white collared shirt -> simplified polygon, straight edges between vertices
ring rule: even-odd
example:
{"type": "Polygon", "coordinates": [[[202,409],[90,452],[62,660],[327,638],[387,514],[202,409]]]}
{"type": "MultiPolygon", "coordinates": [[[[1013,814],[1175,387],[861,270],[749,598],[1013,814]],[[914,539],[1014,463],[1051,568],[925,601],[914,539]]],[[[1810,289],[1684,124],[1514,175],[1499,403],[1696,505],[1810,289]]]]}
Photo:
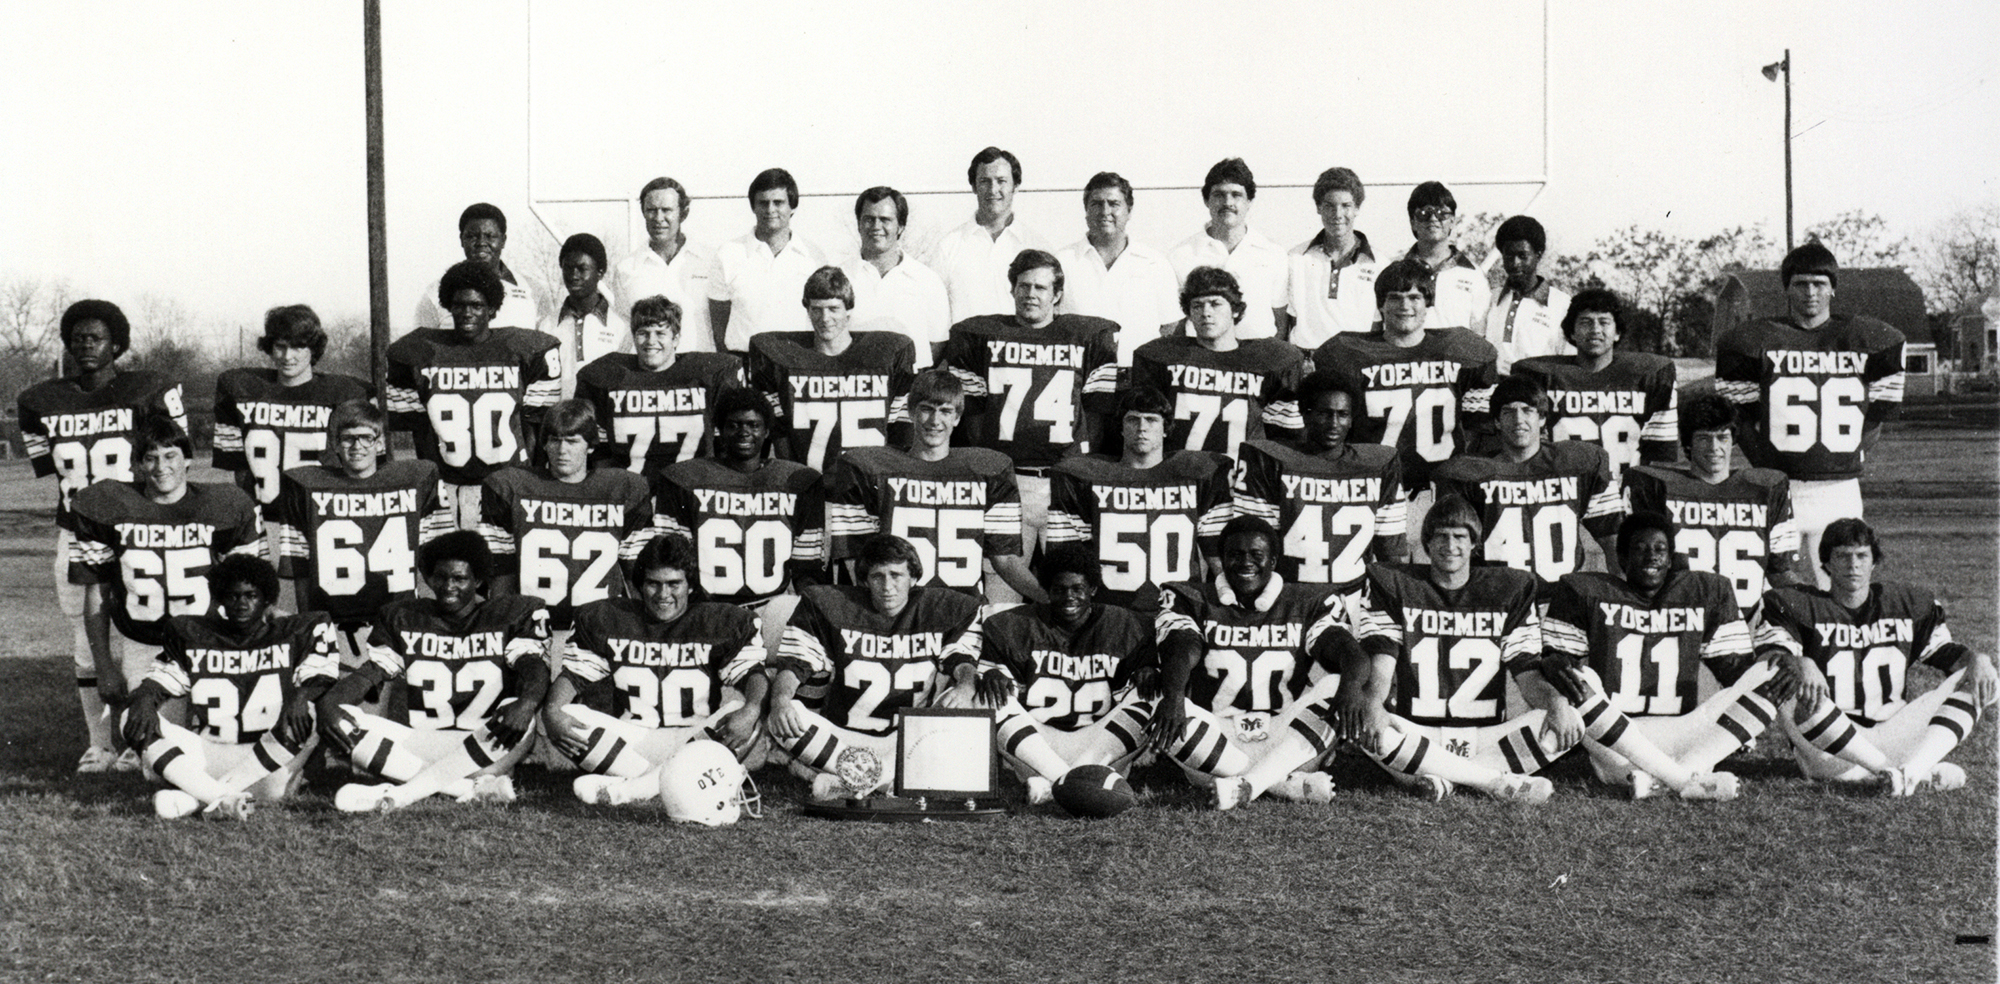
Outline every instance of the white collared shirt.
{"type": "MultiPolygon", "coordinates": [[[[534,330],[541,319],[539,299],[533,289],[524,283],[509,282],[502,277],[503,299],[489,323],[489,327],[511,327],[534,330]]],[[[451,328],[453,322],[438,300],[441,279],[432,281],[418,302],[415,315],[416,328],[451,328]]]]}
{"type": "Polygon", "coordinates": [[[639,299],[663,295],[682,307],[680,339],[676,350],[680,352],[711,352],[715,350],[707,304],[709,278],[715,254],[708,248],[687,240],[669,264],[648,246],[643,246],[619,260],[612,270],[609,285],[614,310],[629,322],[631,308],[639,299]]]}
{"type": "Polygon", "coordinates": [[[1561,320],[1569,306],[1572,295],[1545,279],[1535,291],[1523,296],[1503,285],[1494,298],[1485,320],[1485,336],[1498,352],[1498,373],[1507,374],[1516,361],[1530,357],[1574,355],[1575,350],[1561,331],[1561,320]]]}
{"type": "Polygon", "coordinates": [[[566,308],[559,308],[555,314],[543,320],[537,329],[558,339],[563,364],[562,399],[570,399],[574,394],[576,374],[581,367],[604,355],[616,352],[632,352],[633,346],[629,324],[616,302],[609,297],[602,317],[595,310],[579,317],[568,314],[566,308]]]}
{"type": "Polygon", "coordinates": [[[1283,306],[1295,321],[1290,336],[1291,343],[1305,351],[1315,350],[1335,335],[1346,332],[1367,333],[1379,315],[1373,288],[1379,265],[1365,236],[1357,232],[1352,258],[1336,270],[1322,232],[1288,252],[1287,294],[1283,306]]]}
{"type": "Polygon", "coordinates": [[[784,247],[775,253],[752,232],[718,247],[708,283],[708,299],[732,304],[724,341],[731,352],[747,352],[750,336],[766,332],[811,330],[802,297],[804,283],[823,263],[821,251],[794,232],[784,247]]]}
{"type": "Polygon", "coordinates": [[[974,220],[952,230],[939,239],[924,262],[941,278],[947,290],[951,323],[955,324],[975,316],[993,314],[1013,314],[1014,308],[1007,271],[1014,258],[1024,249],[1046,249],[1046,240],[1016,217],[996,238],[974,220]]]}
{"type": "Polygon", "coordinates": [[[1246,310],[1236,329],[1237,338],[1244,340],[1273,337],[1277,334],[1272,310],[1283,305],[1288,273],[1287,251],[1255,230],[1248,230],[1233,252],[1203,229],[1169,251],[1168,256],[1175,271],[1177,291],[1193,269],[1203,266],[1219,267],[1233,274],[1243,292],[1246,310]]]}
{"type": "Polygon", "coordinates": [[[1086,238],[1061,250],[1057,255],[1065,274],[1065,288],[1057,311],[1105,318],[1118,324],[1118,366],[1129,367],[1135,348],[1159,336],[1159,326],[1182,320],[1175,272],[1164,251],[1131,240],[1108,269],[1098,251],[1086,238]]]}
{"type": "MultiPolygon", "coordinates": [[[[1453,245],[1450,257],[1435,272],[1435,298],[1428,311],[1424,327],[1430,329],[1461,327],[1483,336],[1486,313],[1490,306],[1491,292],[1484,272],[1478,269],[1462,251],[1453,245]]],[[[1415,245],[1404,258],[1414,259],[1415,245]]]]}
{"type": "Polygon", "coordinates": [[[947,291],[943,279],[905,250],[897,264],[884,274],[857,252],[843,259],[838,265],[848,276],[855,294],[852,330],[893,330],[912,338],[914,345],[914,369],[921,370],[932,365],[932,345],[946,341],[952,324],[947,291]]]}

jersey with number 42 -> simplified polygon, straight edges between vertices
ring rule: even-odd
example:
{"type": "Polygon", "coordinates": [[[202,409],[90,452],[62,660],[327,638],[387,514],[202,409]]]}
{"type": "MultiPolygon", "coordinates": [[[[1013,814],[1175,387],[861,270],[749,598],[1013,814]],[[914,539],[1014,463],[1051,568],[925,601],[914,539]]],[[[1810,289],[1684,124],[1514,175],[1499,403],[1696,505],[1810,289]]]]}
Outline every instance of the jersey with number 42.
{"type": "Polygon", "coordinates": [[[1548,584],[1578,569],[1584,557],[1583,534],[1602,539],[1615,533],[1625,506],[1610,478],[1608,459],[1601,447],[1580,441],[1544,442],[1537,454],[1522,462],[1483,456],[1459,456],[1438,467],[1432,476],[1437,498],[1459,494],[1480,514],[1486,532],[1476,558],[1530,572],[1548,584]]]}
{"type": "Polygon", "coordinates": [[[563,670],[585,685],[581,693],[585,705],[647,728],[695,726],[714,714],[723,705],[725,687],[735,687],[766,659],[757,616],[738,606],[711,602],[692,603],[675,621],[663,622],[652,617],[639,600],[628,598],[610,598],[580,607],[563,659],[563,670]]]}
{"type": "Polygon", "coordinates": [[[849,347],[838,355],[824,355],[816,351],[812,332],[766,332],[751,337],[749,356],[749,384],[763,393],[775,411],[774,437],[789,438],[790,459],[822,472],[845,449],[890,445],[907,422],[906,399],[913,372],[914,344],[908,336],[892,331],[853,331],[849,347]]]}
{"type": "Polygon", "coordinates": [[[1570,655],[1595,671],[1612,706],[1630,716],[1677,716],[1693,710],[1699,702],[1697,669],[1706,663],[1721,683],[1732,685],[1752,656],[1751,633],[1735,602],[1732,586],[1717,574],[1682,570],[1669,572],[1661,588],[1649,594],[1637,591],[1621,578],[1600,571],[1565,575],[1556,587],[1541,628],[1546,648],[1570,655]]]}
{"type": "Polygon", "coordinates": [[[894,447],[850,450],[837,458],[825,476],[828,558],[836,561],[855,558],[868,537],[883,531],[903,538],[915,548],[923,565],[923,585],[936,585],[979,594],[985,558],[1022,554],[1021,506],[1011,460],[987,448],[953,448],[943,460],[927,461],[894,447]]]}
{"type": "Polygon", "coordinates": [[[939,361],[965,384],[966,404],[958,443],[997,450],[1021,467],[1045,467],[1056,463],[1083,435],[1080,430],[1085,414],[1109,414],[1116,387],[1117,325],[1107,319],[1064,313],[1040,329],[1021,326],[1012,316],[982,315],[953,326],[939,361]]]}
{"type": "Polygon", "coordinates": [[[1755,468],[1736,470],[1720,483],[1710,483],[1692,474],[1685,466],[1638,466],[1627,471],[1622,482],[1629,510],[1667,515],[1677,527],[1674,549],[1686,562],[1688,569],[1719,574],[1731,581],[1738,608],[1747,613],[1757,609],[1769,585],[1769,575],[1790,570],[1800,539],[1791,508],[1788,478],[1775,470],[1755,468]]]}
{"type": "Polygon", "coordinates": [[[317,678],[330,684],[339,672],[339,655],[333,626],[323,613],[273,613],[246,633],[238,633],[228,622],[214,615],[172,617],[168,622],[163,648],[147,675],[170,697],[188,699],[187,727],[207,740],[223,744],[253,743],[274,727],[298,687],[317,678]]]}
{"type": "Polygon", "coordinates": [[[981,605],[975,598],[950,589],[912,587],[906,606],[893,618],[874,611],[865,587],[820,585],[807,587],[784,632],[777,663],[804,681],[823,671],[833,676],[823,712],[836,725],[868,734],[882,735],[893,729],[896,709],[927,706],[941,676],[946,677],[959,662],[979,660],[982,646],[981,605]]]}
{"type": "Polygon", "coordinates": [[[282,476],[274,526],[279,548],[280,575],[301,580],[306,608],[327,612],[341,626],[369,620],[388,602],[413,597],[417,588],[416,551],[420,545],[455,528],[450,511],[441,507],[437,466],[427,461],[397,460],[383,463],[367,478],[351,479],[338,469],[315,465],[288,471],[282,476]]]}
{"type": "Polygon", "coordinates": [[[819,472],[795,462],[769,458],[755,471],[745,473],[714,459],[703,458],[672,465],[655,479],[656,522],[664,530],[690,537],[696,548],[701,586],[711,600],[754,605],[791,588],[791,564],[814,566],[823,561],[824,513],[819,472]]]}
{"type": "Polygon", "coordinates": [[[447,615],[432,598],[416,598],[391,603],[381,611],[365,646],[366,658],[388,675],[383,690],[383,716],[418,729],[472,731],[482,726],[501,703],[519,694],[519,677],[515,667],[521,658],[543,659],[551,634],[546,608],[537,598],[504,594],[480,601],[459,617],[447,615]]]}
{"type": "Polygon", "coordinates": [[[577,373],[575,396],[592,404],[604,439],[593,455],[593,463],[650,475],[670,465],[710,453],[711,409],[723,389],[744,384],[741,365],[733,355],[717,353],[680,353],[668,367],[656,371],[644,369],[635,354],[611,353],[592,361],[577,373]]]}
{"type": "Polygon", "coordinates": [[[451,329],[416,329],[391,345],[387,354],[387,409],[394,427],[413,432],[418,457],[438,464],[442,480],[453,485],[475,485],[501,466],[525,462],[530,426],[538,421],[542,412],[560,400],[562,370],[559,340],[542,332],[517,328],[494,328],[479,343],[462,343],[451,329]]]}
{"type": "Polygon", "coordinates": [[[483,484],[480,530],[497,557],[515,557],[519,591],[548,605],[553,626],[567,629],[575,607],[627,592],[621,561],[634,559],[654,532],[652,498],[646,480],[623,469],[590,469],[579,482],[564,482],[536,470],[508,467],[491,474],[483,484]]]}
{"type": "Polygon", "coordinates": [[[1463,328],[1428,329],[1415,346],[1403,347],[1388,341],[1379,329],[1366,333],[1350,332],[1335,335],[1314,352],[1313,367],[1333,371],[1360,386],[1366,399],[1365,411],[1356,413],[1349,440],[1396,447],[1402,457],[1406,487],[1419,490],[1429,482],[1432,467],[1468,447],[1469,421],[1487,414],[1490,391],[1496,381],[1497,350],[1483,338],[1463,328]]]}
{"type": "Polygon", "coordinates": [[[1401,478],[1401,461],[1394,449],[1385,446],[1344,444],[1333,455],[1309,453],[1289,443],[1251,440],[1239,448],[1234,513],[1264,518],[1282,537],[1278,571],[1289,580],[1332,585],[1345,591],[1356,587],[1365,577],[1370,548],[1378,540],[1405,536],[1407,501],[1401,478]]]}
{"type": "Polygon", "coordinates": [[[1367,653],[1396,658],[1394,695],[1389,706],[1397,714],[1419,724],[1454,727],[1500,724],[1515,712],[1505,706],[1505,670],[1516,661],[1540,657],[1543,643],[1536,605],[1538,582],[1527,572],[1501,567],[1472,567],[1466,585],[1449,591],[1434,584],[1429,567],[1413,565],[1371,565],[1366,600],[1359,619],[1360,644],[1367,653]]]}
{"type": "Polygon", "coordinates": [[[1788,321],[1770,320],[1748,323],[1726,333],[1716,342],[1716,391],[1731,402],[1748,406],[1739,432],[1741,448],[1752,465],[1779,470],[1795,480],[1833,480],[1859,476],[1867,452],[1890,412],[1903,401],[1905,336],[1887,323],[1864,316],[1834,315],[1817,329],[1803,329],[1788,321]]]}
{"type": "Polygon", "coordinates": [[[1193,634],[1202,654],[1189,678],[1186,696],[1198,706],[1217,712],[1278,713],[1322,676],[1339,674],[1343,657],[1356,641],[1345,626],[1348,614],[1339,594],[1327,585],[1292,584],[1273,574],[1262,595],[1246,601],[1237,597],[1225,581],[1177,582],[1164,586],[1155,623],[1156,643],[1163,647],[1176,635],[1193,634]]]}
{"type": "Polygon", "coordinates": [[[1859,608],[1849,610],[1822,588],[1790,586],[1767,592],[1756,637],[1757,650],[1775,649],[1812,660],[1825,675],[1833,701],[1845,712],[1868,726],[1891,718],[1905,704],[1907,669],[1919,661],[1946,672],[1962,659],[1967,648],[1953,641],[1942,604],[1933,594],[1908,585],[1877,582],[1859,608]]]}
{"type": "Polygon", "coordinates": [[[1097,455],[1070,455],[1050,472],[1051,497],[1046,534],[1048,544],[1077,542],[1093,544],[1100,563],[1103,584],[1097,600],[1149,612],[1156,610],[1161,587],[1169,582],[1202,578],[1202,555],[1219,551],[1221,530],[1231,516],[1227,459],[1201,451],[1180,451],[1150,468],[1137,468],[1097,455]]]}
{"type": "Polygon", "coordinates": [[[354,377],[320,372],[298,386],[283,386],[273,368],[237,368],[221,373],[216,382],[215,425],[212,461],[214,467],[235,473],[239,486],[250,492],[270,520],[273,516],[282,473],[319,462],[328,445],[328,423],[335,407],[350,400],[367,400],[373,395],[369,386],[354,377]]]}
{"type": "Polygon", "coordinates": [[[1068,731],[1092,725],[1110,710],[1136,670],[1158,666],[1152,626],[1130,609],[1095,603],[1075,632],[1056,626],[1045,602],[999,611],[985,621],[983,636],[984,661],[1002,669],[1017,683],[1021,704],[1042,724],[1068,731]]]}
{"type": "Polygon", "coordinates": [[[121,372],[108,383],[92,391],[83,391],[72,378],[48,380],[23,391],[16,402],[23,443],[36,477],[58,477],[56,521],[61,528],[71,528],[71,505],[75,494],[98,481],[128,482],[134,480],[139,421],[149,414],[167,415],[186,428],[182,385],[152,371],[121,372]]]}

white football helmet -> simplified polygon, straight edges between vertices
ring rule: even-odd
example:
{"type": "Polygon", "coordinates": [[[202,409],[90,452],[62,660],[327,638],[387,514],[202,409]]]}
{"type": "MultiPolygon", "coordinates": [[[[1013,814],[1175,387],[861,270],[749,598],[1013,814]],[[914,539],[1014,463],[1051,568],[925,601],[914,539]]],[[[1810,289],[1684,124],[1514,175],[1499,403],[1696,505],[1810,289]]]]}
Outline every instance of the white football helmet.
{"type": "Polygon", "coordinates": [[[714,827],[734,824],[744,817],[761,818],[761,799],[753,781],[744,767],[725,746],[716,741],[704,739],[688,742],[659,770],[660,798],[670,819],[714,827]]]}

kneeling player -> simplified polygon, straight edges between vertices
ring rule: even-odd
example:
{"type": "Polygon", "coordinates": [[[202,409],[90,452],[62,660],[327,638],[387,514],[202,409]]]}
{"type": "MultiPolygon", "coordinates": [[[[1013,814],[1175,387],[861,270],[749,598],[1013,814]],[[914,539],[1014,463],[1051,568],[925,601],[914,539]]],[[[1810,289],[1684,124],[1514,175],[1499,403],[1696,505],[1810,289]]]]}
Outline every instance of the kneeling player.
{"type": "Polygon", "coordinates": [[[307,756],[314,745],[312,703],[333,684],[339,663],[333,627],[322,613],[272,614],[271,607],[279,592],[278,572],[264,559],[241,554],[225,557],[208,572],[207,582],[218,609],[205,614],[173,617],[167,621],[163,651],[132,696],[123,731],[129,746],[140,750],[145,764],[174,787],[156,792],[153,804],[161,817],[182,817],[202,809],[212,816],[245,817],[254,801],[278,802],[298,788],[307,756]]]}
{"type": "Polygon", "coordinates": [[[692,542],[679,534],[667,534],[649,541],[635,562],[640,598],[608,598],[580,607],[558,676],[545,702],[544,723],[551,741],[587,773],[574,781],[575,794],[587,803],[620,804],[651,798],[662,789],[657,771],[693,739],[717,737],[741,760],[755,739],[767,683],[762,667],[767,655],[754,614],[739,606],[710,602],[691,602],[698,567],[692,542]]]}
{"type": "Polygon", "coordinates": [[[981,606],[974,598],[947,588],[919,587],[925,571],[914,547],[899,537],[883,534],[863,542],[856,560],[865,586],[813,586],[806,588],[785,632],[776,664],[767,727],[776,744],[792,757],[794,772],[813,779],[815,799],[862,798],[891,783],[895,760],[895,711],[899,708],[992,706],[997,710],[999,746],[1038,774],[1028,780],[1030,802],[1047,802],[1067,765],[1041,735],[1033,718],[1000,687],[978,679],[982,639],[981,606]],[[832,677],[822,715],[804,707],[794,696],[801,681],[824,672],[832,677]]]}
{"type": "Polygon", "coordinates": [[[1280,553],[1280,538],[1268,523],[1257,517],[1237,517],[1224,526],[1221,537],[1222,576],[1214,581],[1170,583],[1163,592],[1156,627],[1162,670],[1162,697],[1149,726],[1157,749],[1174,759],[1197,785],[1213,784],[1216,807],[1227,810],[1269,791],[1282,798],[1324,803],[1332,798],[1333,783],[1323,772],[1309,771],[1330,745],[1333,730],[1326,720],[1325,700],[1335,695],[1342,663],[1360,656],[1354,638],[1343,625],[1346,609],[1333,586],[1289,583],[1274,572],[1280,553]]]}
{"type": "Polygon", "coordinates": [[[1811,778],[1856,781],[1878,778],[1900,796],[1924,787],[1951,789],[1964,785],[1964,769],[1941,760],[1971,732],[1983,706],[1993,703],[2000,686],[1992,658],[1952,640],[1941,603],[1933,593],[1899,583],[1871,583],[1882,554],[1875,531],[1863,521],[1850,518],[1830,522],[1819,541],[1818,556],[1832,583],[1831,589],[1804,586],[1780,587],[1766,594],[1757,642],[1759,652],[1780,653],[1797,683],[1797,711],[1783,718],[1802,771],[1811,778]],[[1951,675],[1932,690],[1917,696],[1906,691],[1908,665],[1920,661],[1951,675]]]}
{"type": "Polygon", "coordinates": [[[461,800],[513,801],[511,770],[533,744],[528,741],[550,679],[545,655],[550,636],[547,608],[533,597],[505,594],[481,597],[493,575],[494,559],[480,533],[464,529],[437,538],[419,550],[419,571],[433,595],[390,603],[381,613],[367,643],[367,662],[341,678],[319,702],[321,735],[346,751],[357,767],[393,781],[384,785],[346,784],[336,794],[335,805],[346,812],[401,808],[440,791],[461,800]],[[370,690],[383,685],[383,716],[361,712],[355,706],[370,690]]]}

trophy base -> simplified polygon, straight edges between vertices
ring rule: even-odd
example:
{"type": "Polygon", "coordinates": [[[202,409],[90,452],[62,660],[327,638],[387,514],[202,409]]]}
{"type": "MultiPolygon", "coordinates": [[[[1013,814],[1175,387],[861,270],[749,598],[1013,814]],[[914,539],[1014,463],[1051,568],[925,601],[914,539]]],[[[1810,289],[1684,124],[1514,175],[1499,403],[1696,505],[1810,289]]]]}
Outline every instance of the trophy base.
{"type": "Polygon", "coordinates": [[[988,821],[1007,816],[1007,809],[996,800],[917,798],[877,795],[862,799],[808,800],[801,809],[805,815],[829,820],[875,822],[879,823],[988,821]]]}

